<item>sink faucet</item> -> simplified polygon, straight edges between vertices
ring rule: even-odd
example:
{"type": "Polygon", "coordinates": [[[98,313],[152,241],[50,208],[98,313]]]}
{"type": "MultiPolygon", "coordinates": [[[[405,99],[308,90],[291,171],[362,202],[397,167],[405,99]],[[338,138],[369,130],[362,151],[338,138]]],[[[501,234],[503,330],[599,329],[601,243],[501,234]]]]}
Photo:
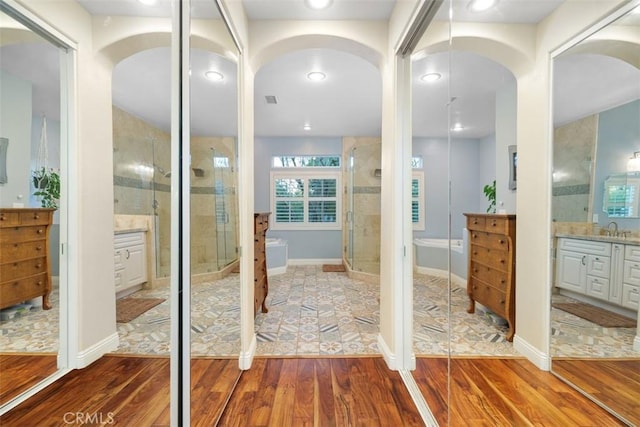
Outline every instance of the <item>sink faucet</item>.
{"type": "Polygon", "coordinates": [[[609,223],[607,227],[608,234],[611,236],[616,237],[618,236],[618,224],[614,221],[613,221],[609,223]],[[613,234],[611,231],[611,227],[613,224],[613,234]]]}

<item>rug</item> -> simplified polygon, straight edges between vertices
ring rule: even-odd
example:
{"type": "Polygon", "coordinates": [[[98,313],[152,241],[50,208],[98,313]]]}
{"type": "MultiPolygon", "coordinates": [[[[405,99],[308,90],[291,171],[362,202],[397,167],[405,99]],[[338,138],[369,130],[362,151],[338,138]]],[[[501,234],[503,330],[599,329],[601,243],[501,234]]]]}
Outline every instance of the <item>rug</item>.
{"type": "Polygon", "coordinates": [[[323,264],[322,269],[323,272],[345,272],[346,270],[343,264],[323,264]]]}
{"type": "Polygon", "coordinates": [[[564,311],[587,320],[600,326],[606,327],[635,328],[638,322],[634,319],[626,317],[592,305],[584,303],[553,303],[553,307],[564,311]]]}
{"type": "Polygon", "coordinates": [[[126,323],[138,317],[150,309],[166,300],[162,298],[142,298],[128,297],[116,301],[116,321],[119,323],[126,323]]]}

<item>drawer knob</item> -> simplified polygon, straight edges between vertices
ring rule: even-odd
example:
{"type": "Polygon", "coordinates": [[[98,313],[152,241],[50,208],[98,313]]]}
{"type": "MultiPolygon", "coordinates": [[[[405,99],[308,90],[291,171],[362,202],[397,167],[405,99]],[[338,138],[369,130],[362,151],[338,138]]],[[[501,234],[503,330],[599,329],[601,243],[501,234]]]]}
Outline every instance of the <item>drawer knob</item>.
{"type": "Polygon", "coordinates": [[[38,234],[42,234],[44,231],[45,230],[39,229],[37,231],[38,234]]]}
{"type": "Polygon", "coordinates": [[[0,221],[2,221],[6,220],[5,216],[3,215],[0,216],[0,221]]]}
{"type": "Polygon", "coordinates": [[[504,298],[503,300],[502,298],[500,301],[501,304],[504,304],[505,302],[504,298]]]}
{"type": "Polygon", "coordinates": [[[502,239],[500,239],[499,242],[500,244],[504,244],[506,242],[502,239]]]}
{"type": "Polygon", "coordinates": [[[40,218],[39,214],[35,213],[37,214],[34,214],[33,218],[37,220],[38,219],[40,218]]]}
{"type": "Polygon", "coordinates": [[[36,265],[37,270],[38,269],[42,267],[42,265],[43,264],[39,263],[37,264],[36,265]]]}
{"type": "Polygon", "coordinates": [[[504,259],[500,259],[500,263],[504,264],[505,262],[505,260],[504,259]]]}
{"type": "Polygon", "coordinates": [[[42,246],[37,246],[36,249],[37,251],[41,251],[43,249],[42,246]]]}
{"type": "Polygon", "coordinates": [[[37,286],[41,286],[43,282],[42,281],[38,281],[36,284],[37,286]]]}

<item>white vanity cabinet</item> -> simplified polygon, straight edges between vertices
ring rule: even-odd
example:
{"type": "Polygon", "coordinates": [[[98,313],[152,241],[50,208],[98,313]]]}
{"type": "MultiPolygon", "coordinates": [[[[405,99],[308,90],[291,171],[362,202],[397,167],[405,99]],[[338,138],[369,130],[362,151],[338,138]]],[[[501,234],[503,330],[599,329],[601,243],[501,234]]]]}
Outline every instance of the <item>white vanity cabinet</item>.
{"type": "Polygon", "coordinates": [[[626,245],[625,250],[625,255],[623,264],[622,285],[621,302],[624,307],[636,310],[640,310],[640,246],[636,246],[626,245]]]}
{"type": "Polygon", "coordinates": [[[558,244],[556,278],[557,287],[633,309],[638,309],[640,293],[640,246],[606,242],[602,241],[567,238],[558,238],[558,244]]]}
{"type": "Polygon", "coordinates": [[[143,283],[147,281],[148,277],[146,265],[146,257],[145,232],[127,232],[116,234],[114,238],[115,284],[116,293],[118,293],[143,283]]]}

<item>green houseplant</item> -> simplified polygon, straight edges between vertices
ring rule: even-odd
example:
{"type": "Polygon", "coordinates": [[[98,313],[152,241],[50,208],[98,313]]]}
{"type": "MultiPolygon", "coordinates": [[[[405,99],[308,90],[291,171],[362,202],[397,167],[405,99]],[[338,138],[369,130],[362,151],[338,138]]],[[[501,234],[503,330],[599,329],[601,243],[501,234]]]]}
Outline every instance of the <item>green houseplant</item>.
{"type": "Polygon", "coordinates": [[[58,202],[60,198],[60,175],[52,168],[48,169],[44,167],[41,167],[33,171],[32,176],[35,189],[33,195],[39,197],[41,202],[41,207],[46,208],[51,208],[58,209],[58,202]]]}
{"type": "Polygon", "coordinates": [[[496,213],[496,182],[494,179],[491,184],[486,184],[483,188],[483,193],[487,198],[489,202],[489,206],[486,211],[488,213],[496,213]]]}

